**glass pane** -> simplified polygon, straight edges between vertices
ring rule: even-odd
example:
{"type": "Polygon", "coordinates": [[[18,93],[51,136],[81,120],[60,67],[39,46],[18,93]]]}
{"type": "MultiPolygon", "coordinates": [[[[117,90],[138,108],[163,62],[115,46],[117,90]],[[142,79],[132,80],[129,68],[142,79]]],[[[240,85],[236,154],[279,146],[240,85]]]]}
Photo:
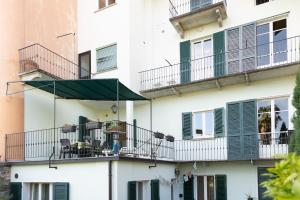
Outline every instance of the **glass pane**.
{"type": "Polygon", "coordinates": [[[269,34],[265,34],[261,35],[258,35],[257,38],[257,62],[258,66],[266,65],[270,64],[270,55],[269,57],[270,51],[270,39],[269,34]]]}
{"type": "Polygon", "coordinates": [[[207,200],[214,200],[214,177],[212,176],[207,176],[207,200]]]}
{"type": "Polygon", "coordinates": [[[214,119],[213,112],[211,111],[207,112],[205,112],[205,125],[206,131],[205,129],[205,134],[212,134],[214,131],[214,119]]]}
{"type": "Polygon", "coordinates": [[[196,113],[194,114],[195,130],[196,134],[201,134],[201,131],[203,134],[203,122],[202,113],[196,113]]]}
{"type": "Polygon", "coordinates": [[[268,55],[266,56],[258,57],[257,60],[257,64],[258,66],[262,66],[270,64],[270,56],[268,55]]]}
{"type": "Polygon", "coordinates": [[[280,62],[286,61],[287,59],[287,30],[285,29],[282,30],[274,32],[274,42],[273,46],[274,60],[275,63],[280,62]]]}
{"type": "Polygon", "coordinates": [[[268,33],[269,31],[269,24],[265,24],[257,26],[257,34],[268,33]]]}
{"type": "Polygon", "coordinates": [[[273,22],[273,31],[274,31],[286,28],[287,27],[286,20],[287,19],[282,19],[284,20],[281,20],[273,22]]]}
{"type": "Polygon", "coordinates": [[[194,59],[198,59],[203,57],[202,52],[202,42],[197,42],[199,43],[194,43],[193,47],[193,51],[194,59]]]}
{"type": "Polygon", "coordinates": [[[80,58],[80,78],[84,78],[89,77],[90,73],[90,54],[89,53],[85,54],[79,55],[80,56],[79,60],[80,58]]]}
{"type": "Polygon", "coordinates": [[[271,131],[271,114],[269,113],[260,113],[262,114],[258,114],[258,125],[259,133],[270,133],[271,131]]]}
{"type": "Polygon", "coordinates": [[[108,3],[110,5],[115,3],[115,0],[109,0],[108,3]]]}
{"type": "Polygon", "coordinates": [[[42,200],[49,200],[49,184],[43,184],[42,187],[42,200]]]}
{"type": "Polygon", "coordinates": [[[261,100],[263,101],[258,101],[257,106],[258,104],[258,113],[271,112],[271,101],[269,100],[261,100]]]}
{"type": "Polygon", "coordinates": [[[278,133],[283,131],[287,131],[289,127],[289,122],[288,111],[283,111],[281,112],[276,112],[275,115],[275,129],[276,133],[278,133]]]}
{"type": "Polygon", "coordinates": [[[288,100],[287,98],[283,98],[281,99],[275,99],[275,111],[281,111],[288,110],[288,100]]]}
{"type": "Polygon", "coordinates": [[[99,0],[99,9],[106,7],[106,0],[99,0]]]}
{"type": "Polygon", "coordinates": [[[98,49],[96,53],[97,61],[97,71],[105,71],[105,70],[117,67],[117,45],[114,45],[100,49],[98,49]]]}
{"type": "Polygon", "coordinates": [[[205,58],[207,56],[211,56],[212,54],[212,41],[210,40],[206,40],[205,42],[204,40],[203,50],[205,58]]]}

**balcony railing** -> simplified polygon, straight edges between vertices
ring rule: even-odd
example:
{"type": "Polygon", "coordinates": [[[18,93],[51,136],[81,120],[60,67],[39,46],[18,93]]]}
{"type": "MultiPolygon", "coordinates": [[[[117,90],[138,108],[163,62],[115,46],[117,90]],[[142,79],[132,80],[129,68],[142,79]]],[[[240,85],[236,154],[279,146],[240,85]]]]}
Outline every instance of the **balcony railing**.
{"type": "Polygon", "coordinates": [[[274,68],[283,65],[287,65],[297,63],[300,61],[300,37],[299,36],[269,43],[265,43],[260,45],[247,47],[248,48],[233,50],[226,52],[183,62],[140,72],[140,90],[144,91],[179,85],[201,81],[208,80],[219,77],[225,77],[231,75],[254,71],[270,68],[274,68]]]}
{"type": "Polygon", "coordinates": [[[256,160],[263,159],[261,160],[272,159],[277,159],[284,155],[288,154],[288,146],[290,138],[292,131],[287,131],[281,133],[280,137],[276,137],[276,134],[262,135],[257,136],[253,137],[253,135],[237,136],[228,136],[216,138],[212,138],[197,140],[179,140],[175,141],[175,161],[215,161],[238,160],[256,160]],[[238,141],[238,144],[233,142],[238,141]]]}
{"type": "Polygon", "coordinates": [[[54,155],[52,159],[56,160],[69,159],[92,158],[97,158],[114,156],[150,159],[155,159],[174,160],[174,142],[167,139],[167,137],[159,133],[155,133],[150,131],[124,122],[120,123],[120,126],[114,127],[110,124],[117,122],[103,122],[99,127],[88,131],[85,125],[65,127],[24,132],[6,135],[6,161],[35,161],[48,160],[54,150],[54,155]],[[156,135],[158,134],[164,137],[158,138],[156,135]]]}
{"type": "Polygon", "coordinates": [[[226,5],[226,0],[169,0],[169,4],[170,18],[176,17],[182,15],[187,14],[191,12],[195,11],[199,9],[204,9],[208,7],[212,6],[219,3],[224,2],[226,5]]]}
{"type": "Polygon", "coordinates": [[[43,46],[39,44],[35,44],[28,46],[21,49],[19,51],[20,73],[24,73],[29,72],[36,70],[42,71],[44,73],[54,78],[65,79],[78,79],[79,69],[78,65],[71,61],[54,52],[43,46]]]}

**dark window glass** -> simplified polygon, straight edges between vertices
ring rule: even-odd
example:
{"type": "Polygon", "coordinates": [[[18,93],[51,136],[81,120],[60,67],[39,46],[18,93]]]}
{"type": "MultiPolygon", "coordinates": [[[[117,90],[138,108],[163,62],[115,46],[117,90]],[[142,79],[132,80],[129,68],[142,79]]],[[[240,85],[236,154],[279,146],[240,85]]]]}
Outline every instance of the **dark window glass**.
{"type": "Polygon", "coordinates": [[[256,5],[258,5],[269,2],[269,0],[256,0],[256,5]]]}
{"type": "Polygon", "coordinates": [[[266,65],[270,64],[270,43],[269,28],[269,24],[265,24],[257,26],[257,65],[260,66],[266,65]]]}
{"type": "Polygon", "coordinates": [[[284,98],[285,99],[276,99],[275,102],[275,111],[284,111],[288,110],[288,99],[284,98]]]}
{"type": "Polygon", "coordinates": [[[269,24],[265,24],[257,26],[257,34],[268,33],[269,31],[269,24]]]}
{"type": "Polygon", "coordinates": [[[273,22],[273,31],[274,31],[286,28],[287,27],[286,20],[287,19],[282,19],[284,20],[281,20],[273,22]]]}

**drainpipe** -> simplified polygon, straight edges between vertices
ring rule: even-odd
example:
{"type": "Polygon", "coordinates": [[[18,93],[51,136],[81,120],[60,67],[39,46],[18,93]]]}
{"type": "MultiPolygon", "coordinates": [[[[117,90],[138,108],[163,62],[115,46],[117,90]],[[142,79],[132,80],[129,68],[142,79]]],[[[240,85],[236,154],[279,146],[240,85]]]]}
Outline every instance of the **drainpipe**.
{"type": "Polygon", "coordinates": [[[108,168],[109,166],[109,200],[112,200],[112,162],[110,159],[108,164],[109,164],[108,168]]]}

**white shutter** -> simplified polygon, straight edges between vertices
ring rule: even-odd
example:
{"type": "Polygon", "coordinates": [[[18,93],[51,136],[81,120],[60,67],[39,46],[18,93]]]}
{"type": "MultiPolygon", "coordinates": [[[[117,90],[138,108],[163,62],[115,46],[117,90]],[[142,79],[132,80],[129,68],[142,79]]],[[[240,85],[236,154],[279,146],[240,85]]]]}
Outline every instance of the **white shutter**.
{"type": "Polygon", "coordinates": [[[242,70],[245,71],[254,70],[256,67],[256,59],[255,61],[256,55],[256,27],[255,23],[251,23],[253,24],[249,24],[242,27],[242,70]]]}
{"type": "Polygon", "coordinates": [[[227,31],[227,49],[228,55],[227,53],[228,69],[228,74],[236,73],[239,72],[239,67],[240,63],[239,58],[240,60],[240,54],[239,50],[240,46],[240,39],[239,41],[240,32],[239,28],[235,28],[227,31]]]}

